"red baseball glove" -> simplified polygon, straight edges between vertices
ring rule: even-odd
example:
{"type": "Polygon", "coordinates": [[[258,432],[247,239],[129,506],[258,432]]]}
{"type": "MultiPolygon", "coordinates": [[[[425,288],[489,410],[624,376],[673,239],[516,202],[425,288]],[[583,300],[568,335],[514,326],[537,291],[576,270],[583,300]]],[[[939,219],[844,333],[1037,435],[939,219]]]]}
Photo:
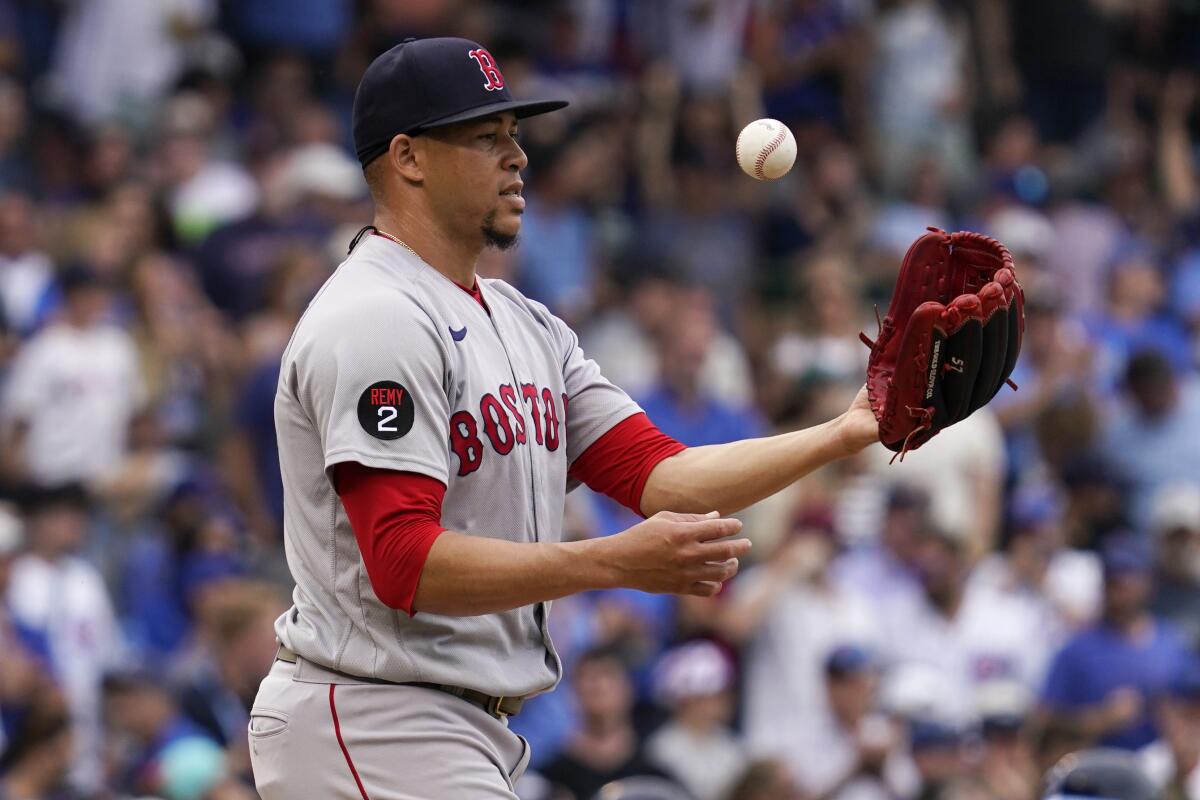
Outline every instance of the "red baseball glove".
{"type": "Polygon", "coordinates": [[[881,443],[901,455],[922,445],[944,428],[962,420],[991,400],[1006,381],[1015,367],[1024,331],[1023,292],[1016,278],[1011,254],[1000,242],[975,232],[948,233],[931,227],[907,252],[899,273],[894,294],[875,341],[860,333],[860,337],[871,349],[867,374],[868,399],[878,423],[881,443]]]}

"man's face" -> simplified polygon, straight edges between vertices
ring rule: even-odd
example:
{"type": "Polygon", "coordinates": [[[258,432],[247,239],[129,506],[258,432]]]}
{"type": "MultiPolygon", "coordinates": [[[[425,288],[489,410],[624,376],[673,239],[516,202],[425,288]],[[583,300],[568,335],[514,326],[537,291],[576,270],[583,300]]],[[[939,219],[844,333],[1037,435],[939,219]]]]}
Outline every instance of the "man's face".
{"type": "Polygon", "coordinates": [[[1105,576],[1105,596],[1104,600],[1109,616],[1124,618],[1138,614],[1145,609],[1152,587],[1151,576],[1143,572],[1124,572],[1105,576]]]}
{"type": "Polygon", "coordinates": [[[877,683],[875,674],[870,669],[844,675],[828,675],[827,686],[829,703],[836,716],[845,721],[855,722],[860,719],[870,710],[877,683]]]}
{"type": "Polygon", "coordinates": [[[1176,405],[1177,395],[1176,386],[1170,378],[1142,381],[1130,386],[1130,392],[1138,408],[1144,416],[1152,420],[1160,419],[1168,415],[1176,405]]]}
{"type": "Polygon", "coordinates": [[[919,538],[915,551],[915,567],[921,582],[932,599],[939,601],[949,596],[961,586],[964,561],[954,546],[937,536],[927,534],[919,538]]]}
{"type": "Polygon", "coordinates": [[[31,518],[32,537],[38,544],[40,550],[54,556],[61,556],[78,550],[86,537],[88,520],[85,514],[72,506],[52,506],[41,510],[31,518]]]}
{"type": "Polygon", "coordinates": [[[423,171],[425,188],[439,220],[453,236],[480,237],[483,244],[504,249],[513,245],[519,233],[525,204],[519,172],[529,163],[517,140],[517,120],[513,113],[504,114],[435,128],[415,138],[414,144],[421,148],[424,158],[423,171]]]}
{"type": "Polygon", "coordinates": [[[604,719],[628,715],[632,702],[632,690],[623,666],[615,660],[603,658],[584,661],[577,666],[575,676],[575,691],[581,710],[586,717],[604,719]]]}

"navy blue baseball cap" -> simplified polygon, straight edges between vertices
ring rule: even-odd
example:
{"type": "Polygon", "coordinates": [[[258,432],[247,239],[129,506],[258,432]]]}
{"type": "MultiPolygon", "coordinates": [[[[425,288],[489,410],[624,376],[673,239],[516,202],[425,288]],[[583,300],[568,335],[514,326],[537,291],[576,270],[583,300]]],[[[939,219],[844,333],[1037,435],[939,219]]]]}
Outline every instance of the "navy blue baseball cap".
{"type": "Polygon", "coordinates": [[[1143,538],[1128,532],[1109,534],[1101,549],[1101,559],[1104,575],[1110,577],[1151,573],[1154,564],[1152,550],[1143,538]]]}
{"type": "Polygon", "coordinates": [[[405,39],[379,56],[368,66],[357,89],[353,111],[353,139],[359,161],[364,167],[387,150],[392,139],[399,134],[416,134],[431,128],[507,112],[523,118],[563,108],[568,104],[563,100],[514,100],[499,67],[489,52],[477,43],[461,38],[405,39]]]}
{"type": "Polygon", "coordinates": [[[842,644],[834,648],[827,656],[825,660],[825,669],[827,674],[837,677],[859,674],[873,670],[877,667],[876,660],[870,651],[858,644],[842,644]]]}

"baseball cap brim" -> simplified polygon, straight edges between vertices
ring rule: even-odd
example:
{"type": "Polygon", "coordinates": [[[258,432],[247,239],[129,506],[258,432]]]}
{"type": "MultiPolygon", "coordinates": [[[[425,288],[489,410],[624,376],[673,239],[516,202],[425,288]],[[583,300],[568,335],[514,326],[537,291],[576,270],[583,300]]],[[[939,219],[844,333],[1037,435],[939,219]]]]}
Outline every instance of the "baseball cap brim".
{"type": "Polygon", "coordinates": [[[415,128],[414,132],[422,131],[446,125],[478,119],[507,112],[513,112],[519,120],[557,110],[567,106],[568,102],[564,100],[551,100],[521,101],[511,100],[480,106],[424,123],[415,128]]]}

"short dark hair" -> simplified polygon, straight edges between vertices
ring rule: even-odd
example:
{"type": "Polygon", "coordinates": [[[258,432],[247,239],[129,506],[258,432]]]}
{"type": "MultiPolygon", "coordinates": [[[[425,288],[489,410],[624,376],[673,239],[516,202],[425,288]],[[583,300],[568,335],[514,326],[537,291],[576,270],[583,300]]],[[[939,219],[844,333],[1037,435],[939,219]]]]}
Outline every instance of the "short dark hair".
{"type": "Polygon", "coordinates": [[[1169,360],[1159,351],[1151,349],[1146,349],[1137,352],[1130,359],[1127,365],[1124,378],[1126,387],[1136,390],[1143,387],[1160,386],[1174,381],[1175,375],[1169,360]]]}
{"type": "Polygon", "coordinates": [[[628,669],[628,661],[623,650],[614,644],[604,644],[592,648],[586,651],[578,657],[574,668],[576,672],[585,666],[605,662],[613,662],[624,669],[628,669]]]}
{"type": "Polygon", "coordinates": [[[91,509],[91,499],[85,487],[80,482],[69,482],[51,486],[27,486],[18,492],[18,503],[22,511],[28,515],[33,515],[49,509],[66,507],[86,514],[91,509]]]}
{"type": "Polygon", "coordinates": [[[27,757],[69,730],[70,726],[70,717],[64,710],[56,708],[35,708],[23,717],[9,742],[10,746],[0,755],[0,774],[4,774],[27,757]]]}

